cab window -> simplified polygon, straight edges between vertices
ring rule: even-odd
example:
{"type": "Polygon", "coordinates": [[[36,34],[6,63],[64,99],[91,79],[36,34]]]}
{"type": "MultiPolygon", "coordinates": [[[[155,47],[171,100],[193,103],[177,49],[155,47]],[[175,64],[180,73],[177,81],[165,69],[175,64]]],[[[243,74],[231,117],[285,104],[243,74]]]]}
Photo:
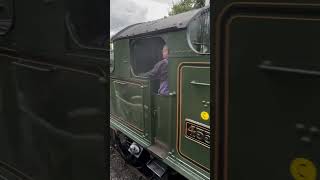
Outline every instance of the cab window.
{"type": "Polygon", "coordinates": [[[191,21],[188,27],[188,37],[188,41],[191,49],[200,54],[210,54],[210,13],[209,8],[202,12],[191,21]]]}
{"type": "Polygon", "coordinates": [[[130,58],[132,70],[135,75],[149,71],[153,68],[155,64],[161,60],[162,60],[162,49],[165,44],[165,43],[161,38],[157,37],[155,38],[149,38],[133,40],[130,43],[130,52],[131,58],[130,58]]]}

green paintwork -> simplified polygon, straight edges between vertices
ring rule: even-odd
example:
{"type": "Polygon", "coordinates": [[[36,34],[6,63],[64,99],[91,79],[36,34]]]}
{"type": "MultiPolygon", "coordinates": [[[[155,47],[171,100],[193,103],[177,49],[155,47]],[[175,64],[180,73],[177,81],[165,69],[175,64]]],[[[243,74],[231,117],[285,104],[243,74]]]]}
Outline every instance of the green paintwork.
{"type": "Polygon", "coordinates": [[[186,139],[183,132],[178,138],[178,131],[184,132],[184,129],[177,125],[179,118],[177,114],[179,110],[177,106],[178,99],[178,81],[179,65],[182,63],[193,63],[191,68],[185,67],[183,71],[182,86],[182,119],[189,118],[209,126],[209,120],[205,122],[199,119],[200,112],[204,109],[209,112],[210,105],[205,108],[202,104],[203,100],[209,101],[210,97],[209,90],[211,86],[197,87],[189,83],[193,80],[209,83],[209,71],[210,55],[200,55],[191,50],[188,44],[186,30],[177,31],[151,35],[151,37],[161,37],[166,43],[170,49],[168,73],[169,73],[169,88],[171,95],[166,97],[157,95],[150,95],[151,82],[135,77],[130,70],[129,39],[122,39],[114,42],[114,69],[111,73],[110,92],[111,128],[119,130],[141,145],[147,148],[157,142],[161,142],[168,154],[163,160],[168,165],[189,179],[209,179],[211,172],[205,169],[210,167],[209,157],[209,148],[186,139]],[[178,147],[178,143],[181,143],[181,152],[178,147]],[[140,83],[143,87],[134,84],[132,83],[140,83]],[[205,168],[201,167],[201,163],[205,168]]]}
{"type": "Polygon", "coordinates": [[[154,96],[156,108],[155,106],[155,108],[156,114],[154,126],[154,130],[156,139],[160,141],[160,142],[164,144],[169,145],[170,141],[170,137],[172,136],[168,130],[171,129],[170,124],[171,117],[170,116],[170,109],[173,107],[168,106],[170,103],[170,97],[168,96],[164,96],[156,95],[154,96]]]}
{"type": "Polygon", "coordinates": [[[130,76],[129,56],[129,40],[126,39],[124,40],[114,42],[114,61],[115,65],[113,74],[111,75],[116,74],[118,78],[129,78],[130,76]]]}
{"type": "Polygon", "coordinates": [[[119,121],[125,124],[129,127],[137,132],[138,134],[145,135],[146,140],[151,141],[151,135],[147,133],[151,131],[151,113],[149,93],[150,90],[146,84],[148,84],[148,81],[135,79],[134,81],[121,80],[114,78],[116,79],[111,79],[110,84],[110,100],[111,98],[110,104],[111,110],[110,112],[113,117],[119,121]]]}
{"type": "Polygon", "coordinates": [[[185,123],[187,118],[201,124],[208,126],[210,126],[210,119],[206,120],[201,119],[200,113],[203,111],[210,113],[210,104],[207,103],[210,102],[210,67],[206,66],[199,66],[195,65],[186,65],[182,66],[181,70],[181,79],[183,83],[181,89],[181,117],[180,132],[183,133],[179,136],[181,142],[180,149],[180,153],[185,157],[193,160],[197,163],[203,166],[208,169],[210,168],[210,162],[208,157],[210,152],[209,153],[210,148],[200,144],[183,136],[185,130],[185,123]],[[199,84],[190,84],[193,82],[197,83],[199,84]],[[199,152],[201,152],[202,156],[199,156],[199,152]]]}
{"type": "Polygon", "coordinates": [[[144,112],[143,114],[144,109],[143,109],[145,104],[143,102],[143,86],[142,88],[140,84],[131,83],[123,81],[115,80],[112,81],[112,86],[114,90],[113,92],[114,92],[113,96],[115,97],[114,101],[111,101],[114,103],[115,111],[114,113],[120,118],[124,120],[138,129],[144,130],[144,122],[139,120],[144,120],[144,112]],[[130,89],[130,91],[127,90],[130,89]]]}

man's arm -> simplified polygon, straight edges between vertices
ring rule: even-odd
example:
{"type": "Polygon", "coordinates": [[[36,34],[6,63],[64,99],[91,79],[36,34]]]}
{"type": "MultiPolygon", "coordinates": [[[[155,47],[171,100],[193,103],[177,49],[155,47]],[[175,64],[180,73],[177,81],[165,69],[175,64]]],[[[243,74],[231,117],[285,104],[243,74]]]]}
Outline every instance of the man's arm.
{"type": "Polygon", "coordinates": [[[145,73],[139,74],[139,76],[140,76],[153,79],[153,78],[157,78],[158,75],[159,77],[160,71],[161,68],[160,68],[163,63],[161,61],[157,63],[153,68],[153,69],[145,73]]]}

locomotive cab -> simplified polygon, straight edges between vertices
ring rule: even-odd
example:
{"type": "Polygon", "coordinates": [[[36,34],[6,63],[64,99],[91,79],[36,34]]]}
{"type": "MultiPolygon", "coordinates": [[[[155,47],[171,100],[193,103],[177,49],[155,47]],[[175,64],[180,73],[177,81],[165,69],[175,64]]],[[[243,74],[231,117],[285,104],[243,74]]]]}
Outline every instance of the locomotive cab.
{"type": "Polygon", "coordinates": [[[110,74],[110,125],[113,132],[112,136],[122,140],[117,142],[123,154],[134,155],[134,161],[146,162],[146,166],[161,178],[166,172],[158,172],[153,167],[160,164],[163,168],[175,171],[189,179],[209,179],[210,171],[209,153],[210,149],[210,120],[209,116],[210,102],[210,43],[209,39],[210,26],[209,7],[205,7],[154,21],[132,25],[117,33],[112,39],[114,49],[113,53],[112,70],[110,74]],[[167,73],[168,73],[169,95],[160,95],[158,91],[160,87],[160,80],[146,78],[140,75],[149,71],[162,59],[162,50],[165,44],[169,50],[167,73]],[[136,147],[137,144],[143,152],[149,153],[147,160],[142,158],[143,153],[133,154],[131,147],[136,147]],[[206,113],[206,117],[201,119],[200,113],[206,113]]]}

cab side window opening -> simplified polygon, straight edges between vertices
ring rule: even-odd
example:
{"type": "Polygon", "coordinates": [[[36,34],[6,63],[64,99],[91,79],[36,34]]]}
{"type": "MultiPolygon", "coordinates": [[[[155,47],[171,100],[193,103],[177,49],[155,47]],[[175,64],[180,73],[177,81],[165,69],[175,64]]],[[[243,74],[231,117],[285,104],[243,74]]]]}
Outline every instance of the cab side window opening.
{"type": "Polygon", "coordinates": [[[156,37],[158,38],[148,38],[135,40],[130,42],[131,66],[134,74],[136,75],[150,71],[154,66],[155,64],[161,60],[162,60],[162,49],[165,44],[164,40],[161,40],[163,39],[156,37]]]}

